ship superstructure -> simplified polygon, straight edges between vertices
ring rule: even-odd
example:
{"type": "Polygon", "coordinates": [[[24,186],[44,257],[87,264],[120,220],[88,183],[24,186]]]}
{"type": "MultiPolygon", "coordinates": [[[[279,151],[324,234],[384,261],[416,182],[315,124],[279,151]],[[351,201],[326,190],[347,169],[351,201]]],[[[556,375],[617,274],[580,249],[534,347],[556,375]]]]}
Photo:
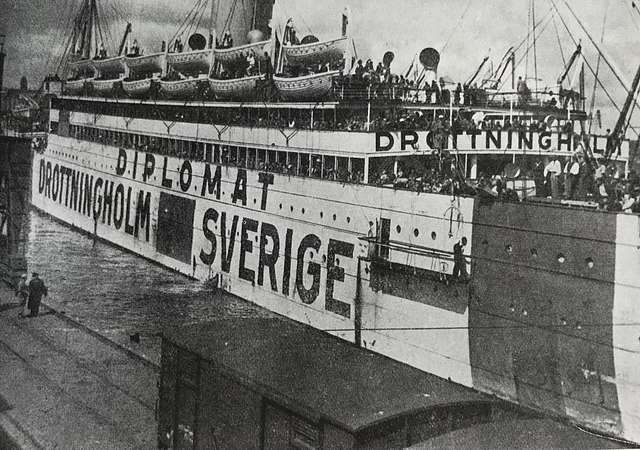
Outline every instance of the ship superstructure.
{"type": "MultiPolygon", "coordinates": [[[[299,42],[288,21],[283,33],[251,30],[247,42],[230,43],[223,27],[184,52],[168,41],[163,54],[117,56],[117,77],[104,77],[113,61],[107,57],[77,60],[65,94],[53,102],[48,147],[34,156],[32,204],[56,218],[170,268],[201,280],[211,280],[220,288],[279,313],[441,377],[540,410],[568,418],[590,429],[640,443],[640,357],[638,287],[640,223],[636,214],[606,211],[599,186],[590,181],[599,159],[609,163],[611,180],[629,174],[630,141],[588,133],[583,94],[566,90],[542,99],[518,87],[506,94],[489,88],[419,83],[372,82],[347,59],[348,32],[334,40],[299,42]],[[558,158],[574,177],[571,189],[559,192],[543,169],[558,158]],[[107,89],[95,88],[100,79],[117,80],[107,89]]],[[[437,52],[425,51],[420,59],[427,73],[437,67],[437,52]]],[[[256,2],[255,11],[269,11],[270,2],[256,2]]]]}

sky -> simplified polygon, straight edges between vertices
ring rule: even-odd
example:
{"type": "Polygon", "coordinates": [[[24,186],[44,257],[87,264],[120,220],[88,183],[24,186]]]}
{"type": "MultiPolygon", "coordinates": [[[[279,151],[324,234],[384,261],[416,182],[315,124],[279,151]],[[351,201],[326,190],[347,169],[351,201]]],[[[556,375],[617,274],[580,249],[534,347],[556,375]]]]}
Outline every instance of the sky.
{"type": "MultiPolygon", "coordinates": [[[[352,10],[349,28],[359,58],[380,61],[385,51],[392,50],[396,56],[391,68],[397,73],[405,72],[415,55],[427,46],[441,50],[440,76],[448,76],[457,81],[469,79],[486,55],[495,66],[509,47],[517,45],[530,31],[529,0],[276,0],[276,14],[293,17],[298,29],[298,35],[314,34],[321,39],[336,37],[340,32],[340,16],[346,5],[352,10]]],[[[21,75],[26,75],[32,88],[55,66],[55,57],[69,31],[69,17],[77,10],[80,0],[2,0],[2,12],[0,16],[0,34],[6,34],[5,86],[18,86],[21,75]]],[[[632,8],[630,0],[566,0],[595,39],[600,40],[605,12],[607,17],[602,47],[623,76],[630,83],[640,62],[640,12],[632,8]]],[[[158,50],[159,42],[169,39],[196,0],[99,0],[106,16],[111,19],[113,40],[117,42],[124,29],[124,22],[115,18],[130,18],[134,28],[134,35],[147,52],[158,50]]],[[[560,19],[545,20],[551,10],[551,0],[535,0],[535,17],[547,24],[536,45],[539,87],[554,85],[564,66],[560,47],[567,60],[575,48],[560,19]]],[[[555,0],[563,18],[577,39],[582,39],[585,57],[595,70],[597,54],[562,0],[555,0]]],[[[615,100],[621,105],[626,93],[603,62],[600,69],[601,78],[615,100]]],[[[525,64],[524,46],[517,54],[517,59],[524,58],[515,75],[528,77],[530,87],[535,86],[534,75],[533,49],[529,53],[529,65],[525,64]]],[[[614,121],[616,116],[604,94],[599,89],[596,107],[601,108],[606,122],[614,121]]],[[[587,97],[591,97],[592,77],[587,69],[587,97]]]]}

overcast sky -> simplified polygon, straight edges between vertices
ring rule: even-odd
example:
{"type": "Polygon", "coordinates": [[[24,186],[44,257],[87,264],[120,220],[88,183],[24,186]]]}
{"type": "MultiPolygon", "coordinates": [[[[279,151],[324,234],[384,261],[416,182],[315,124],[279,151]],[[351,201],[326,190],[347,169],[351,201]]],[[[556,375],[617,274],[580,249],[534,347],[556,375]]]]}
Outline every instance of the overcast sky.
{"type": "MultiPolygon", "coordinates": [[[[457,81],[467,80],[487,54],[496,65],[507,49],[527,36],[530,0],[277,0],[277,10],[294,18],[300,36],[312,33],[323,39],[337,36],[340,31],[340,15],[346,5],[352,10],[350,31],[355,40],[358,57],[365,59],[370,57],[377,62],[388,49],[397,55],[392,67],[398,73],[405,71],[415,54],[428,45],[442,51],[439,76],[447,75],[457,81]]],[[[6,42],[5,86],[17,86],[22,75],[27,75],[31,88],[54,66],[53,62],[69,29],[69,18],[82,0],[3,0],[0,15],[0,33],[7,35],[6,42]]],[[[631,0],[568,0],[593,37],[599,41],[605,11],[608,15],[603,46],[626,79],[631,82],[640,61],[640,12],[631,8],[631,0]]],[[[101,4],[107,17],[130,17],[134,27],[134,34],[147,52],[158,50],[159,42],[170,37],[193,4],[193,0],[102,0],[101,4]]],[[[575,47],[559,19],[548,22],[537,44],[539,86],[552,85],[564,68],[556,31],[557,27],[565,58],[569,58],[575,47]]],[[[555,0],[571,30],[582,40],[587,60],[596,68],[596,53],[564,4],[564,0],[555,0]]],[[[600,74],[614,97],[621,105],[625,94],[603,63],[600,74]]],[[[535,0],[537,20],[543,19],[551,9],[550,0],[535,0]]],[[[524,61],[517,70],[517,75],[534,77],[533,53],[531,49],[528,70],[524,61]]],[[[124,28],[123,21],[117,21],[112,28],[113,41],[117,41],[124,28]]],[[[600,91],[597,103],[604,108],[608,100],[600,91]]],[[[518,54],[518,59],[524,56],[524,46],[518,54]]]]}

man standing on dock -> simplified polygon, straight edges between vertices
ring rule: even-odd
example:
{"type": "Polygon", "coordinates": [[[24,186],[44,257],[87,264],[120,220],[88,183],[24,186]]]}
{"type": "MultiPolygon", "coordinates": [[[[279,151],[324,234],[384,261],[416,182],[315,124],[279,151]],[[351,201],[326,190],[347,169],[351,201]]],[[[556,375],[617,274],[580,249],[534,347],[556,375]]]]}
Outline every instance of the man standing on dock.
{"type": "Polygon", "coordinates": [[[29,284],[29,297],[28,304],[30,311],[29,317],[38,317],[39,309],[42,297],[48,295],[48,290],[43,280],[39,278],[39,274],[35,272],[32,274],[32,278],[29,284]]]}
{"type": "Polygon", "coordinates": [[[27,282],[27,275],[22,273],[20,280],[16,289],[16,297],[19,298],[22,309],[20,313],[21,316],[26,315],[28,296],[29,298],[29,288],[27,282]]]}

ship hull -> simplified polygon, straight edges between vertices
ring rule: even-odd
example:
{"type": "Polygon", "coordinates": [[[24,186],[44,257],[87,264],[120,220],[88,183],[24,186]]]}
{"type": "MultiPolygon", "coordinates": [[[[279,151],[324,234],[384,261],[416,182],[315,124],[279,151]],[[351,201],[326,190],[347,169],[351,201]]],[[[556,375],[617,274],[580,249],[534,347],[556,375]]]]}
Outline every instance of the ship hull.
{"type": "MultiPolygon", "coordinates": [[[[158,155],[52,135],[45,154],[36,153],[33,161],[32,205],[69,224],[182,273],[203,280],[214,279],[219,287],[275,312],[323,330],[430,373],[528,407],[565,417],[593,430],[635,442],[640,442],[640,382],[638,286],[640,225],[637,217],[525,204],[485,205],[473,198],[461,198],[287,176],[158,155]],[[389,242],[411,243],[412,248],[436,250],[411,255],[394,250],[380,260],[380,248],[364,239],[372,231],[372,223],[388,230],[389,242]],[[468,239],[471,281],[465,284],[452,278],[451,252],[462,236],[468,239]]],[[[216,140],[204,130],[204,138],[216,140]]]]}

